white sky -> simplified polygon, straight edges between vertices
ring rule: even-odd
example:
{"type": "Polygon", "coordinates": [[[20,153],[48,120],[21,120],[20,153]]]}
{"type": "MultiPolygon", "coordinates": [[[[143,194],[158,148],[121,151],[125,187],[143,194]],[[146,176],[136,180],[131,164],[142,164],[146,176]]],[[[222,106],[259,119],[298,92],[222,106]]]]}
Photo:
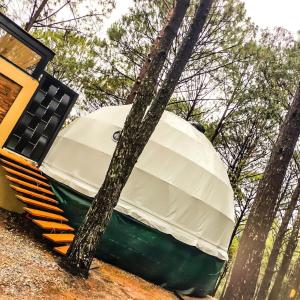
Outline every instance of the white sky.
{"type": "Polygon", "coordinates": [[[297,33],[300,29],[300,0],[244,0],[248,14],[253,20],[256,24],[263,28],[268,27],[282,27],[289,30],[297,38],[297,33]]]}
{"type": "MultiPolygon", "coordinates": [[[[300,30],[300,0],[244,0],[248,14],[253,20],[256,24],[263,28],[267,27],[271,28],[276,27],[282,27],[289,30],[296,38],[298,30],[300,30]]],[[[121,16],[127,12],[129,7],[133,4],[133,0],[116,0],[116,8],[113,12],[110,18],[104,24],[102,32],[104,33],[112,23],[118,20],[121,16]]]]}
{"type": "Polygon", "coordinates": [[[116,6],[109,18],[105,21],[101,30],[100,35],[106,34],[105,33],[112,23],[119,20],[121,17],[123,15],[128,11],[129,7],[133,5],[133,0],[115,0],[116,6]]]}

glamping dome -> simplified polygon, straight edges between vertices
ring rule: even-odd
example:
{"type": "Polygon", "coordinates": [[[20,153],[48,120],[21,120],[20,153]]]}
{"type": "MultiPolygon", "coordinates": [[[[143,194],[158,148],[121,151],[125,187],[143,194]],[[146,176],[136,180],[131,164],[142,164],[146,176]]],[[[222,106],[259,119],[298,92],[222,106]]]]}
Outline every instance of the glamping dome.
{"type": "MultiPolygon", "coordinates": [[[[234,225],[233,192],[224,166],[218,154],[205,136],[189,123],[172,113],[165,111],[156,129],[138,161],[122,193],[111,221],[98,248],[97,255],[101,258],[166,288],[186,294],[198,296],[206,294],[213,289],[224,261],[227,259],[227,248],[234,225]]],[[[104,107],[95,112],[76,120],[60,132],[44,161],[40,169],[52,179],[52,186],[72,224],[78,227],[82,221],[92,199],[96,194],[104,179],[116,144],[115,137],[117,132],[121,130],[131,105],[104,107]]]]}

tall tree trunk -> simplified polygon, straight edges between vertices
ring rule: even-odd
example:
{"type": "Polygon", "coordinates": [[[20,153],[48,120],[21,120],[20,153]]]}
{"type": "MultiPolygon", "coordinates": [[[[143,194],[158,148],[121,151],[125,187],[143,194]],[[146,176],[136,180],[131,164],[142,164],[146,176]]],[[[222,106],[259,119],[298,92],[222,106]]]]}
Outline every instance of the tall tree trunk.
{"type": "Polygon", "coordinates": [[[257,299],[266,299],[269,289],[274,272],[278,256],[280,252],[280,248],[281,248],[288,225],[292,217],[293,213],[298,201],[300,193],[300,178],[296,187],[294,191],[290,202],[286,210],[280,226],[273,246],[271,253],[269,257],[267,266],[257,295],[257,299]]]}
{"type": "MultiPolygon", "coordinates": [[[[159,50],[160,46],[160,42],[163,38],[164,40],[164,35],[168,33],[163,28],[159,34],[154,44],[151,48],[149,55],[148,53],[148,58],[143,64],[141,69],[140,70],[139,74],[130,91],[126,98],[125,104],[132,104],[134,101],[139,90],[141,86],[141,84],[140,84],[144,79],[149,69],[151,60],[157,55],[157,51],[159,50]]],[[[169,12],[168,16],[167,21],[170,21],[175,12],[175,10],[176,6],[174,6],[172,10],[169,12]]]]}
{"type": "Polygon", "coordinates": [[[42,0],[41,4],[39,6],[35,12],[34,11],[29,20],[26,24],[24,29],[27,31],[31,31],[30,30],[33,26],[36,21],[49,0],[42,0]]]}
{"type": "MultiPolygon", "coordinates": [[[[241,211],[239,216],[236,220],[234,228],[229,242],[228,249],[229,250],[235,237],[237,234],[238,230],[240,227],[242,222],[245,215],[251,199],[249,197],[241,211]]],[[[225,277],[228,271],[228,265],[233,263],[231,261],[232,257],[229,257],[228,261],[226,262],[224,266],[221,274],[218,279],[217,283],[212,294],[214,296],[218,289],[222,281],[225,277]]],[[[227,283],[228,279],[228,277],[226,280],[227,283]]]]}
{"type": "Polygon", "coordinates": [[[155,98],[152,102],[148,111],[141,125],[140,133],[143,135],[138,137],[141,142],[146,144],[159,121],[167,105],[169,100],[173,93],[183,71],[188,61],[191,56],[200,34],[204,26],[214,0],[201,0],[197,8],[195,15],[187,33],[174,59],[174,61],[168,72],[160,90],[155,98]]]}
{"type": "MultiPolygon", "coordinates": [[[[221,284],[221,283],[225,277],[228,272],[229,268],[230,260],[229,260],[227,261],[226,261],[224,265],[220,276],[219,277],[217,282],[215,286],[213,291],[209,294],[212,296],[215,296],[221,284]]],[[[228,280],[226,280],[225,285],[227,281],[228,280]]]]}
{"type": "Polygon", "coordinates": [[[135,97],[132,108],[130,111],[124,126],[132,133],[131,141],[135,140],[137,131],[144,116],[147,108],[154,96],[160,73],[166,60],[169,51],[176,36],[183,19],[190,4],[190,0],[182,0],[184,1],[177,0],[170,16],[169,22],[161,32],[160,36],[156,42],[155,51],[148,57],[146,65],[147,72],[142,76],[143,80],[137,80],[133,87],[135,97]],[[136,84],[140,85],[139,89],[136,89],[136,84]],[[130,122],[133,120],[134,118],[134,122],[130,122]]]}
{"type": "Polygon", "coordinates": [[[288,282],[287,287],[284,292],[285,292],[283,295],[283,299],[287,299],[289,296],[289,299],[294,299],[298,298],[300,290],[300,255],[299,255],[297,260],[293,271],[289,276],[288,280],[286,281],[288,282]],[[293,293],[293,295],[291,295],[292,290],[294,290],[293,293]]]}
{"type": "Polygon", "coordinates": [[[233,268],[229,284],[223,299],[228,300],[232,300],[253,299],[258,277],[266,241],[268,234],[274,220],[276,204],[287,168],[293,154],[294,149],[300,133],[300,87],[298,82],[297,92],[283,123],[280,128],[279,135],[275,144],[272,150],[271,156],[268,162],[262,179],[259,184],[256,196],[252,207],[240,242],[236,259],[233,268]]]}
{"type": "MultiPolygon", "coordinates": [[[[235,225],[229,242],[228,249],[229,250],[231,246],[235,236],[236,236],[239,228],[244,217],[251,200],[249,197],[246,201],[246,202],[240,213],[240,214],[235,223],[235,225]]],[[[222,270],[222,272],[218,279],[217,283],[211,295],[214,296],[218,290],[219,287],[221,283],[225,277],[228,272],[228,271],[229,264],[233,264],[232,263],[231,261],[232,257],[229,257],[228,261],[226,261],[222,270]]],[[[227,283],[228,279],[228,277],[226,280],[227,283]]]]}
{"type": "Polygon", "coordinates": [[[299,207],[297,217],[293,225],[293,229],[286,248],[279,270],[277,273],[275,280],[268,299],[271,300],[276,300],[280,294],[284,278],[287,273],[295,250],[297,246],[300,226],[300,209],[299,207]]]}
{"type": "MultiPolygon", "coordinates": [[[[105,178],[103,183],[92,204],[70,248],[64,261],[61,263],[65,268],[78,275],[87,276],[95,251],[97,243],[101,237],[116,205],[122,190],[126,183],[139,156],[144,148],[155,128],[168,101],[171,96],[198,39],[199,35],[203,28],[212,4],[213,0],[202,0],[198,7],[189,30],[159,91],[157,95],[152,102],[150,107],[145,117],[144,114],[148,105],[152,98],[145,98],[145,92],[153,96],[153,91],[157,77],[153,76],[151,70],[157,74],[157,66],[150,66],[144,80],[143,84],[144,88],[140,90],[141,95],[138,95],[126,119],[123,130],[118,142],[105,178]]],[[[172,32],[176,35],[179,27],[189,5],[189,1],[180,0],[176,2],[177,8],[177,18],[173,22],[172,32]]],[[[164,58],[167,54],[164,47],[157,53],[164,52],[164,58]]]]}
{"type": "MultiPolygon", "coordinates": [[[[220,297],[220,299],[223,299],[224,296],[228,285],[228,282],[230,278],[230,276],[227,276],[227,277],[224,284],[220,297]]],[[[233,259],[233,261],[229,263],[228,272],[227,270],[228,274],[231,274],[232,268],[234,261],[233,259]]]]}

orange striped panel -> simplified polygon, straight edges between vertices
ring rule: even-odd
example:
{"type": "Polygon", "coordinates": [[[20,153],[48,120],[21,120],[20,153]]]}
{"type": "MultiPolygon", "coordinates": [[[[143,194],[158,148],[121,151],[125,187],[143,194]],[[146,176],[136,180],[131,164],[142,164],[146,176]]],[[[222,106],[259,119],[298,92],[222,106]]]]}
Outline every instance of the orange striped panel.
{"type": "Polygon", "coordinates": [[[47,209],[49,210],[58,212],[63,213],[63,210],[55,206],[42,202],[25,197],[18,195],[16,195],[17,198],[23,202],[29,205],[35,206],[41,208],[47,209]]]}
{"type": "Polygon", "coordinates": [[[55,243],[71,243],[73,240],[75,236],[74,234],[43,234],[44,237],[51,241],[55,243]]]}
{"type": "Polygon", "coordinates": [[[68,219],[60,215],[55,214],[44,211],[39,210],[26,207],[24,207],[24,211],[25,211],[31,215],[35,217],[39,217],[47,219],[51,219],[64,222],[64,221],[68,221],[68,219]]]}
{"type": "Polygon", "coordinates": [[[74,231],[74,228],[66,224],[54,222],[48,221],[39,220],[33,219],[32,221],[37,225],[43,229],[46,230],[53,230],[70,231],[74,231]]]}
{"type": "Polygon", "coordinates": [[[28,175],[26,175],[20,172],[14,170],[7,167],[4,167],[3,165],[3,167],[6,171],[7,172],[13,175],[19,176],[20,177],[26,180],[34,182],[40,185],[42,185],[49,188],[50,186],[50,185],[42,181],[28,175]]]}
{"type": "Polygon", "coordinates": [[[0,159],[0,161],[4,164],[13,168],[34,176],[44,180],[47,180],[47,178],[41,175],[35,171],[31,171],[31,170],[25,168],[13,163],[8,161],[4,159],[0,159]]]}
{"type": "Polygon", "coordinates": [[[12,182],[28,188],[36,190],[40,192],[52,195],[54,195],[55,194],[51,191],[47,189],[43,188],[37,186],[26,182],[15,178],[7,175],[5,177],[12,182]]]}
{"type": "Polygon", "coordinates": [[[0,155],[1,155],[6,158],[7,158],[16,162],[32,169],[40,172],[41,171],[27,160],[18,155],[12,153],[4,149],[0,149],[0,155]]]}
{"type": "Polygon", "coordinates": [[[70,246],[71,245],[64,245],[66,246],[62,246],[54,247],[53,250],[62,255],[66,255],[68,250],[70,246]]]}
{"type": "Polygon", "coordinates": [[[36,193],[22,188],[14,185],[11,185],[9,186],[18,192],[19,192],[23,194],[28,195],[32,197],[38,198],[38,199],[50,202],[56,204],[58,204],[58,201],[52,198],[36,193]]]}

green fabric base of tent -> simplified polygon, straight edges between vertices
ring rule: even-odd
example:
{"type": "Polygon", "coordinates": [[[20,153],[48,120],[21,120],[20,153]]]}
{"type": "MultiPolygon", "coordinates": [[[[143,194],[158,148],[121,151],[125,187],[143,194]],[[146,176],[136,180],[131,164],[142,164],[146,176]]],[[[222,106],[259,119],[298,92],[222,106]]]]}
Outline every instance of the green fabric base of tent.
{"type": "MultiPolygon", "coordinates": [[[[112,218],[97,248],[96,256],[101,259],[169,290],[192,296],[203,296],[208,294],[213,290],[224,262],[221,260],[207,254],[194,247],[185,244],[177,240],[171,236],[149,227],[127,215],[114,211],[112,218]]],[[[56,183],[52,182],[52,188],[59,200],[62,208],[69,219],[72,226],[78,228],[82,222],[87,211],[91,203],[91,199],[65,187],[56,183]]]]}

